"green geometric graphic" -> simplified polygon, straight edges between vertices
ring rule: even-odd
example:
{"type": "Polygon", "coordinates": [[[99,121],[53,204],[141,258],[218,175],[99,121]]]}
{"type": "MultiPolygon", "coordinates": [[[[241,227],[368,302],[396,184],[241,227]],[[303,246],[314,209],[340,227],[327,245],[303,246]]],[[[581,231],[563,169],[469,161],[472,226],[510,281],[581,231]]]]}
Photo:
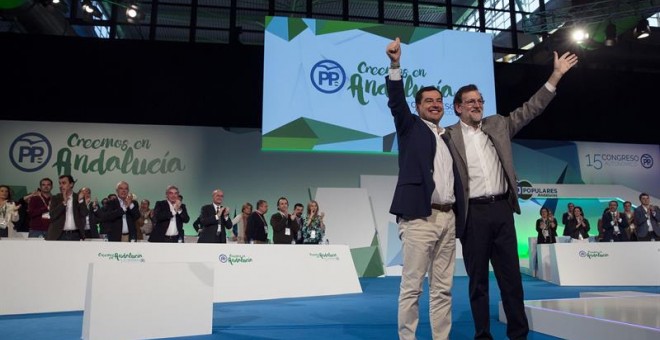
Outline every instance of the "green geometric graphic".
{"type": "Polygon", "coordinates": [[[272,149],[303,150],[313,150],[316,145],[375,138],[378,136],[332,124],[326,123],[308,118],[301,117],[295,120],[269,132],[262,137],[262,150],[272,149]]]}
{"type": "Polygon", "coordinates": [[[378,277],[384,275],[383,262],[380,253],[378,241],[376,235],[374,234],[371,247],[355,248],[351,249],[351,254],[359,277],[378,277]]]}
{"type": "Polygon", "coordinates": [[[400,38],[402,43],[408,44],[419,41],[443,31],[444,29],[429,28],[425,27],[401,26],[397,26],[374,23],[324,20],[314,20],[307,22],[308,19],[296,18],[274,17],[266,17],[265,24],[265,31],[275,35],[287,41],[290,41],[307,29],[313,30],[314,35],[323,35],[352,30],[359,30],[367,32],[377,36],[385,37],[389,39],[400,38]]]}

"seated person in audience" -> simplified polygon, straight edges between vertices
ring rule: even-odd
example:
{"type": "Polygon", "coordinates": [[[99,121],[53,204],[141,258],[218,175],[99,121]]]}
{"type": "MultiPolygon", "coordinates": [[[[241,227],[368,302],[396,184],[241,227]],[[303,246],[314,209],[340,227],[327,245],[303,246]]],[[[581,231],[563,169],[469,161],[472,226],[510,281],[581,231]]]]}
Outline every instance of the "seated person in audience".
{"type": "Polygon", "coordinates": [[[641,205],[635,209],[635,220],[637,224],[637,239],[640,241],[660,240],[660,215],[658,211],[658,206],[655,206],[650,203],[650,196],[646,193],[641,193],[639,197],[641,205]]]}
{"type": "Polygon", "coordinates": [[[537,219],[536,224],[536,229],[538,233],[537,239],[537,243],[540,244],[556,243],[557,230],[557,221],[547,207],[541,207],[540,212],[541,218],[537,219]]]}
{"type": "Polygon", "coordinates": [[[571,231],[570,237],[574,240],[581,241],[589,239],[588,231],[590,230],[590,226],[588,220],[584,216],[582,208],[578,206],[573,209],[574,217],[567,226],[571,231]]]}
{"type": "Polygon", "coordinates": [[[303,223],[303,244],[319,244],[323,242],[325,234],[325,225],[323,221],[324,216],[323,212],[318,212],[319,208],[318,203],[313,200],[308,203],[307,208],[307,215],[303,223]]]}
{"type": "Polygon", "coordinates": [[[626,237],[627,237],[629,241],[637,241],[636,231],[636,227],[634,219],[634,212],[632,208],[632,203],[629,201],[625,201],[623,205],[624,209],[623,213],[624,213],[628,221],[629,226],[630,227],[626,229],[626,237]]]}
{"type": "Polygon", "coordinates": [[[608,210],[602,215],[602,227],[604,232],[602,242],[614,242],[627,241],[626,230],[628,227],[628,221],[624,214],[618,211],[618,203],[615,199],[609,202],[608,210]]]}

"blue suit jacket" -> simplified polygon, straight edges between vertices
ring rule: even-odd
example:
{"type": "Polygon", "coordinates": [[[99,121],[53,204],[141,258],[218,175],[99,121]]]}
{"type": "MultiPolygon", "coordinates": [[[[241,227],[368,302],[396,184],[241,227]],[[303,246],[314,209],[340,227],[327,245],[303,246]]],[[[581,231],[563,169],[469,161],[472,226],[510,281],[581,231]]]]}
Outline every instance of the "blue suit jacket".
{"type": "MultiPolygon", "coordinates": [[[[431,197],[436,185],[433,179],[434,167],[433,163],[436,151],[436,139],[432,131],[420,117],[411,113],[404,94],[403,81],[390,81],[389,77],[386,77],[387,86],[389,98],[388,105],[393,116],[397,135],[399,150],[398,160],[399,170],[398,179],[390,209],[390,212],[398,217],[404,216],[410,218],[426,217],[431,215],[431,197]]],[[[455,183],[454,188],[455,195],[463,192],[454,166],[455,183]]],[[[457,196],[458,209],[464,209],[460,204],[464,201],[457,196]]]]}

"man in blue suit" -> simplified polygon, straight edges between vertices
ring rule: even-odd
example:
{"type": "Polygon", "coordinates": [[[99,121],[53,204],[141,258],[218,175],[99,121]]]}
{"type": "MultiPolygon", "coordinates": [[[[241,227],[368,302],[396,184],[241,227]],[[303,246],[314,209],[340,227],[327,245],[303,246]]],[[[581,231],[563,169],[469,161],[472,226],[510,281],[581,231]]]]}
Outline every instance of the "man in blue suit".
{"type": "Polygon", "coordinates": [[[453,280],[455,257],[455,212],[455,184],[452,159],[444,138],[444,130],[439,124],[444,112],[443,95],[436,87],[423,87],[416,93],[415,100],[418,116],[411,113],[405,97],[400,62],[401,51],[399,37],[387,46],[386,52],[391,62],[388,76],[386,80],[389,98],[388,105],[394,118],[399,148],[399,173],[390,213],[397,216],[400,237],[402,242],[403,265],[400,289],[398,313],[398,331],[400,339],[414,339],[419,319],[419,297],[422,291],[422,285],[427,272],[429,277],[430,313],[431,328],[434,339],[448,339],[451,327],[451,289],[453,280]]]}

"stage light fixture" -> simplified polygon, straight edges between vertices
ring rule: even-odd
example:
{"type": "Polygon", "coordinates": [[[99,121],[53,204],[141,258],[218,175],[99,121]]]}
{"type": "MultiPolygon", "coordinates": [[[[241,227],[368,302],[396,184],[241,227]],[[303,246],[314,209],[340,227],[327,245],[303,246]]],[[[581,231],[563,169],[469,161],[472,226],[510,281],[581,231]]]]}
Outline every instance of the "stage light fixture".
{"type": "Polygon", "coordinates": [[[575,28],[572,32],[572,38],[575,42],[580,43],[584,42],[585,40],[589,39],[589,33],[584,30],[585,29],[579,28],[575,28]]]}
{"type": "Polygon", "coordinates": [[[99,18],[103,17],[102,16],[102,14],[99,8],[94,5],[93,5],[91,0],[83,0],[81,4],[81,7],[83,11],[83,15],[91,16],[99,18]]]}
{"type": "Polygon", "coordinates": [[[642,39],[648,37],[650,34],[650,28],[649,23],[647,19],[641,19],[636,26],[633,31],[634,36],[638,39],[642,39]]]}
{"type": "Polygon", "coordinates": [[[127,21],[130,23],[139,23],[145,16],[139,8],[137,4],[133,3],[128,5],[125,12],[127,21]]]}
{"type": "Polygon", "coordinates": [[[617,40],[616,26],[612,23],[610,22],[607,26],[605,32],[606,37],[604,42],[605,46],[606,46],[610,47],[615,45],[617,40]]]}

